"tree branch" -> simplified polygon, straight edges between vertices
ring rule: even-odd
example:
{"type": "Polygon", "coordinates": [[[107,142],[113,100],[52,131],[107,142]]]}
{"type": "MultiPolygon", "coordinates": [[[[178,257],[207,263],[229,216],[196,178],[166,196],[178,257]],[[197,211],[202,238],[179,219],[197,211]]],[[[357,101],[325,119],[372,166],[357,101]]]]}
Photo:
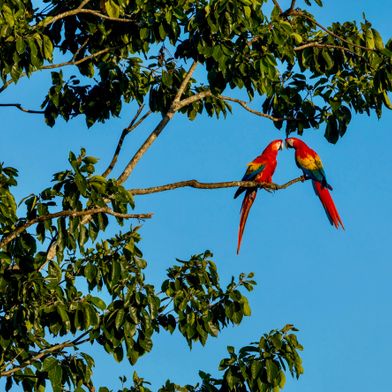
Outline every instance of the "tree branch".
{"type": "Polygon", "coordinates": [[[210,90],[206,90],[195,94],[178,102],[175,107],[177,111],[188,105],[200,100],[201,100],[206,97],[211,96],[212,96],[212,92],[210,90]]]}
{"type": "Polygon", "coordinates": [[[81,14],[88,14],[96,16],[103,19],[116,22],[127,23],[135,22],[135,20],[128,18],[121,18],[111,17],[94,10],[81,8],[75,8],[77,9],[67,11],[53,17],[48,17],[37,25],[36,27],[45,27],[67,17],[76,15],[81,14]]]}
{"type": "Polygon", "coordinates": [[[292,185],[296,183],[305,181],[307,179],[303,176],[299,177],[280,185],[273,183],[261,183],[249,181],[234,181],[211,183],[202,183],[196,180],[189,180],[172,183],[160,186],[145,188],[134,189],[130,189],[129,192],[133,195],[142,195],[156,193],[185,187],[189,187],[201,189],[217,189],[233,187],[238,187],[251,188],[255,187],[273,191],[285,189],[292,185]]]}
{"type": "Polygon", "coordinates": [[[85,336],[91,331],[89,329],[80,336],[72,341],[68,341],[50,346],[49,348],[41,350],[39,353],[33,356],[29,359],[25,361],[21,364],[8,370],[0,372],[0,377],[4,377],[9,376],[23,369],[33,363],[48,355],[56,352],[61,351],[65,348],[77,346],[84,343],[90,339],[84,340],[80,340],[85,336]]]}
{"type": "Polygon", "coordinates": [[[108,52],[113,49],[117,48],[119,47],[109,47],[111,48],[106,48],[87,56],[80,59],[79,60],[63,62],[64,63],[51,64],[40,67],[38,70],[52,69],[70,65],[78,65],[84,62],[97,57],[108,52]]]}
{"type": "Polygon", "coordinates": [[[155,128],[135,154],[127,165],[122,173],[117,180],[120,184],[124,182],[129,176],[139,161],[146,152],[158,137],[163,130],[174,115],[178,110],[177,106],[184,91],[189,82],[196,67],[198,63],[195,60],[186,74],[184,79],[181,84],[169,110],[155,128]]]}
{"type": "Polygon", "coordinates": [[[198,64],[198,62],[196,61],[194,61],[191,66],[185,77],[180,86],[175,97],[173,102],[174,104],[180,101],[181,97],[191,78],[198,64]]]}
{"type": "Polygon", "coordinates": [[[373,51],[373,49],[368,48],[361,45],[359,45],[349,41],[330,30],[322,25],[318,22],[312,17],[300,10],[292,10],[287,14],[289,15],[296,16],[300,16],[305,18],[309,20],[321,29],[330,35],[351,46],[359,48],[368,51],[373,51]]]}
{"type": "Polygon", "coordinates": [[[0,107],[15,107],[20,110],[26,113],[39,114],[44,114],[44,111],[32,110],[24,108],[21,104],[17,103],[7,103],[9,104],[0,103],[0,107]]]}
{"type": "Polygon", "coordinates": [[[274,5],[277,7],[281,15],[283,12],[283,11],[280,5],[277,0],[273,0],[274,5]]]}
{"type": "Polygon", "coordinates": [[[105,213],[119,218],[130,219],[132,218],[137,219],[147,219],[152,217],[152,213],[142,214],[125,214],[116,212],[111,209],[107,207],[101,207],[97,208],[94,208],[81,211],[77,211],[67,210],[49,214],[38,217],[26,222],[21,226],[17,227],[13,232],[4,238],[0,242],[0,248],[2,248],[34,224],[55,218],[67,216],[70,217],[91,216],[100,213],[105,213]]]}
{"type": "Polygon", "coordinates": [[[294,51],[300,51],[306,48],[312,47],[321,48],[326,48],[337,49],[342,50],[348,52],[353,55],[357,55],[349,49],[343,46],[328,44],[324,44],[317,42],[309,42],[307,43],[302,45],[294,48],[294,51]]]}
{"type": "MultiPolygon", "coordinates": [[[[45,65],[35,70],[34,72],[48,69],[52,69],[59,68],[64,66],[73,65],[78,65],[84,62],[92,59],[109,52],[113,49],[117,48],[119,47],[109,47],[111,48],[106,48],[101,50],[97,52],[82,58],[78,60],[73,61],[73,60],[61,63],[45,65]]],[[[0,88],[0,93],[4,91],[7,87],[13,83],[15,82],[13,81],[15,80],[11,79],[6,82],[0,88]]],[[[26,72],[22,72],[24,73],[21,73],[19,78],[26,76],[26,72]]]]}
{"type": "Polygon", "coordinates": [[[269,119],[273,121],[278,121],[293,120],[295,119],[289,118],[278,118],[267,114],[262,112],[257,111],[248,107],[246,102],[242,100],[230,97],[220,95],[219,98],[220,98],[227,101],[235,102],[239,104],[245,109],[251,113],[252,113],[261,117],[263,117],[269,119]]]}
{"type": "Polygon", "coordinates": [[[92,0],[83,0],[81,4],[77,7],[77,9],[81,9],[82,8],[92,0]]]}
{"type": "Polygon", "coordinates": [[[102,176],[106,177],[110,174],[114,167],[117,162],[118,157],[121,151],[121,150],[125,137],[140,125],[152,112],[148,111],[145,115],[141,117],[139,121],[135,122],[141,113],[144,107],[144,104],[140,106],[137,112],[132,120],[128,126],[123,130],[117,145],[115,152],[111,161],[109,165],[106,170],[102,173],[102,176]]]}

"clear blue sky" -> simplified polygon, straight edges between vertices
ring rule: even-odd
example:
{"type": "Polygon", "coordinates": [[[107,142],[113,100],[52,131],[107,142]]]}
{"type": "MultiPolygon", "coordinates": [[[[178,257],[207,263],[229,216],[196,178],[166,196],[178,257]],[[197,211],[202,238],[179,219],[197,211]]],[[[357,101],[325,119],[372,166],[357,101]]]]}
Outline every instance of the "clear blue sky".
{"type": "MultiPolygon", "coordinates": [[[[390,149],[391,112],[385,112],[382,120],[359,115],[354,118],[345,137],[335,146],[327,143],[321,130],[308,131],[303,139],[322,157],[329,181],[334,188],[333,196],[347,231],[336,230],[330,226],[310,183],[298,184],[274,194],[260,192],[249,216],[240,256],[235,254],[240,200],[233,200],[234,189],[208,191],[184,189],[153,195],[141,196],[136,199],[138,212],[155,212],[154,218],[143,225],[141,247],[149,264],[145,277],[158,286],[176,257],[183,259],[207,249],[212,250],[224,283],[240,273],[254,271],[258,285],[249,297],[253,313],[240,326],[224,330],[218,339],[210,339],[204,348],[197,345],[190,351],[185,341],[176,333],[172,336],[163,332],[154,338],[153,352],[142,358],[135,368],[141,377],[151,381],[156,389],[168,378],[179,384],[196,383],[198,369],[217,375],[218,362],[226,355],[227,344],[239,347],[257,339],[263,333],[291,322],[300,330],[298,337],[305,349],[302,355],[305,373],[298,382],[289,378],[285,392],[392,391],[390,372],[390,341],[388,334],[392,327],[391,293],[392,259],[390,254],[392,227],[392,157],[390,149]]],[[[129,187],[152,186],[180,180],[221,181],[240,179],[248,162],[260,153],[269,140],[285,137],[267,121],[253,116],[239,107],[234,107],[234,114],[221,122],[203,116],[192,122],[177,116],[144,157],[128,182],[129,187]]],[[[20,184],[16,193],[19,199],[48,185],[53,173],[66,167],[68,152],[85,147],[90,154],[101,158],[100,169],[104,169],[111,156],[122,128],[126,126],[134,113],[134,107],[123,111],[121,118],[87,130],[81,118],[66,124],[60,120],[54,129],[47,128],[39,116],[24,114],[13,109],[1,109],[2,129],[0,160],[20,170],[20,184]]],[[[385,39],[392,36],[390,0],[342,1],[326,0],[324,9],[313,8],[322,23],[328,24],[334,20],[360,20],[363,11],[385,39]]],[[[47,73],[19,83],[0,95],[0,102],[18,102],[35,109],[43,100],[47,73]]],[[[97,364],[95,379],[98,385],[120,386],[116,376],[125,374],[130,379],[134,369],[125,361],[119,365],[95,345],[93,351],[97,364]]],[[[124,165],[160,118],[155,115],[127,139],[119,166],[124,165]]],[[[274,180],[281,184],[301,174],[294,163],[293,152],[285,150],[280,155],[274,180]]]]}

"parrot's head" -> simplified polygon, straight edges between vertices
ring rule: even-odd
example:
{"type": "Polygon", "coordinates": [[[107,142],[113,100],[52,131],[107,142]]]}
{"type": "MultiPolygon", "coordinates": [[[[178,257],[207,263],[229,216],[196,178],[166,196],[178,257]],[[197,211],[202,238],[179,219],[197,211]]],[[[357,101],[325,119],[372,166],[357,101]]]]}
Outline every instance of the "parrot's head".
{"type": "Polygon", "coordinates": [[[278,152],[278,151],[283,149],[283,140],[281,139],[280,139],[272,141],[266,148],[265,151],[269,150],[271,151],[278,152]]]}
{"type": "Polygon", "coordinates": [[[289,138],[286,138],[285,140],[285,144],[287,148],[294,148],[294,149],[298,148],[300,144],[304,144],[303,143],[300,139],[293,137],[289,138]]]}

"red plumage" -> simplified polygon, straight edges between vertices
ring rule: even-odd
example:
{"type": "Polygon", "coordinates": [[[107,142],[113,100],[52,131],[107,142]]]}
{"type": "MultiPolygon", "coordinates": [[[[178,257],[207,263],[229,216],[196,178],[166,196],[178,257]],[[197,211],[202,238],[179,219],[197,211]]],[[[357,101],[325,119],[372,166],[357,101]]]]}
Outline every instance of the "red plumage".
{"type": "Polygon", "coordinates": [[[286,138],[286,146],[295,149],[295,158],[297,166],[301,169],[306,177],[312,180],[313,187],[316,194],[319,198],[323,206],[330,223],[338,229],[340,225],[344,230],[344,226],[330,193],[328,189],[332,190],[332,186],[328,183],[324,169],[320,158],[316,152],[299,139],[293,137],[293,138],[286,138]]]}
{"type": "Polygon", "coordinates": [[[344,230],[344,226],[328,188],[324,187],[320,182],[312,180],[312,182],[316,194],[319,198],[323,206],[327,216],[331,224],[338,228],[339,228],[339,224],[344,230]]]}
{"type": "Polygon", "coordinates": [[[240,249],[241,245],[242,237],[245,226],[251,206],[252,206],[257,194],[257,190],[248,190],[246,193],[241,206],[240,219],[239,229],[238,233],[237,254],[239,254],[240,249]]]}
{"type": "MultiPolygon", "coordinates": [[[[261,154],[248,164],[248,168],[241,181],[254,181],[260,183],[271,183],[273,175],[277,165],[276,157],[279,149],[281,149],[283,144],[282,140],[274,140],[267,146],[261,154]]],[[[258,189],[257,187],[253,188],[249,188],[239,187],[235,193],[234,198],[238,197],[242,192],[246,192],[242,203],[240,215],[240,221],[238,235],[237,254],[239,253],[241,245],[242,237],[250,209],[256,197],[258,189]]]]}

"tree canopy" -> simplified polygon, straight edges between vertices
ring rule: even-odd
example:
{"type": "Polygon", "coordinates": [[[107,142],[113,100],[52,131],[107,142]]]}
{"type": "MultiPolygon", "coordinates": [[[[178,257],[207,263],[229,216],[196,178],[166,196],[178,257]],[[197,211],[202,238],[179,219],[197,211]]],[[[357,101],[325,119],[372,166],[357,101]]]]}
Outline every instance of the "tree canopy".
{"type": "MultiPolygon", "coordinates": [[[[0,3],[0,93],[37,72],[51,72],[51,79],[40,108],[27,108],[21,103],[0,102],[0,107],[13,106],[21,111],[42,116],[51,128],[61,116],[66,122],[82,115],[88,127],[119,116],[128,103],[137,104],[137,112],[119,138],[116,150],[105,171],[99,174],[95,168],[98,159],[84,151],[69,154],[69,168],[54,174],[52,184],[37,194],[29,194],[17,205],[13,192],[19,171],[4,164],[0,166],[0,375],[6,378],[6,390],[20,384],[26,391],[42,391],[50,385],[55,390],[93,391],[94,358],[82,351],[87,342],[101,346],[118,361],[125,359],[132,365],[153,348],[152,336],[161,331],[179,331],[190,347],[197,343],[205,344],[227,326],[239,324],[251,311],[245,292],[254,288],[253,274],[243,274],[222,285],[212,253],[206,251],[176,262],[159,288],[147,282],[142,271],[147,267],[139,243],[138,226],[128,224],[130,220],[149,220],[151,213],[134,213],[136,196],[186,186],[208,188],[255,186],[253,182],[200,183],[194,180],[141,189],[127,189],[126,182],[142,157],[178,112],[193,121],[204,112],[211,117],[230,116],[236,107],[270,120],[278,130],[301,136],[305,130],[321,128],[328,142],[335,143],[346,133],[353,114],[374,113],[380,118],[384,107],[392,109],[388,94],[392,89],[392,40],[385,42],[370,21],[335,23],[325,27],[310,13],[311,7],[322,6],[321,0],[305,0],[301,8],[294,0],[285,7],[276,0],[164,0],[72,0],[68,1],[46,0],[37,4],[28,0],[11,0],[0,3]],[[155,127],[116,178],[111,176],[126,137],[153,113],[162,115],[155,127]],[[117,232],[107,239],[104,232],[109,225],[117,232]],[[110,302],[102,300],[103,294],[108,295],[110,302]]],[[[284,387],[287,372],[298,378],[303,372],[295,326],[289,324],[265,334],[238,351],[229,346],[227,357],[220,361],[220,379],[201,371],[199,385],[181,387],[169,380],[159,391],[278,391],[284,387]]],[[[149,391],[148,383],[135,373],[130,391],[149,391]]],[[[305,179],[300,177],[285,184],[263,184],[264,188],[278,190],[305,179]]]]}

